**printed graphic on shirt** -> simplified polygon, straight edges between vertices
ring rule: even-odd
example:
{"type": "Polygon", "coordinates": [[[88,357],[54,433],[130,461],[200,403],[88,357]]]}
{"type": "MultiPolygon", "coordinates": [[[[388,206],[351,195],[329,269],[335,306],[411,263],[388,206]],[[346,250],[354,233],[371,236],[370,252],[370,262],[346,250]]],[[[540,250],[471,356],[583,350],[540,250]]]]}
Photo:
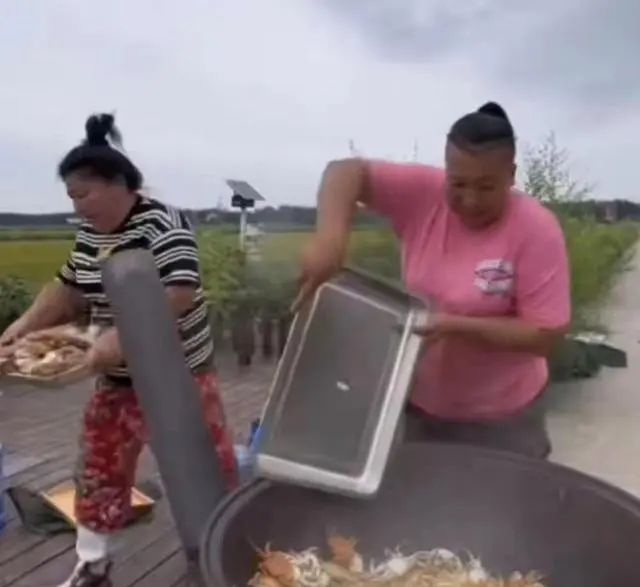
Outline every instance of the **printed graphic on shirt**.
{"type": "Polygon", "coordinates": [[[474,284],[484,293],[491,295],[500,295],[505,296],[510,295],[513,289],[514,279],[514,268],[512,262],[501,259],[488,259],[480,262],[476,267],[475,272],[474,284]]]}

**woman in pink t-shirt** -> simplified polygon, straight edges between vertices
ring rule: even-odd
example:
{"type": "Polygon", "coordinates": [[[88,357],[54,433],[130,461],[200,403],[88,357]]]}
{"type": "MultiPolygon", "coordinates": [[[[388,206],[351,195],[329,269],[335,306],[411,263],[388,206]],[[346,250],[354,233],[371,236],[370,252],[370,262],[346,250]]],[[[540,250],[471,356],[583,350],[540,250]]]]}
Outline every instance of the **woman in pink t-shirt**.
{"type": "Polygon", "coordinates": [[[389,219],[401,243],[403,276],[406,287],[412,294],[433,300],[436,310],[426,334],[426,350],[418,367],[406,423],[406,435],[409,440],[425,439],[478,444],[539,457],[547,456],[550,449],[540,397],[549,377],[546,358],[554,344],[564,335],[571,319],[567,255],[562,232],[555,216],[538,201],[513,189],[515,170],[515,136],[505,111],[493,102],[457,120],[447,136],[444,170],[428,166],[353,159],[329,163],[323,177],[318,195],[318,222],[316,234],[302,257],[302,299],[341,268],[344,261],[353,214],[359,201],[389,219]]]}

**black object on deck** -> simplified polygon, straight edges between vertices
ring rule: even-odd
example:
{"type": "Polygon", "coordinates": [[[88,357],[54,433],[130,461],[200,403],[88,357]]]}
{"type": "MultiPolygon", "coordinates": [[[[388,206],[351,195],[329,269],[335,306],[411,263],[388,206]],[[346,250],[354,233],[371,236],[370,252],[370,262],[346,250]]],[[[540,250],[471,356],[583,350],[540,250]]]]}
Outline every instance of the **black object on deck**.
{"type": "Polygon", "coordinates": [[[115,320],[128,366],[146,421],[150,436],[150,440],[182,542],[188,557],[195,556],[206,519],[225,494],[225,487],[217,455],[205,424],[198,392],[186,364],[174,317],[152,256],[145,250],[130,250],[118,253],[106,260],[103,265],[103,284],[115,314],[115,320]]]}
{"type": "Polygon", "coordinates": [[[257,566],[255,547],[289,550],[325,545],[329,531],[359,538],[359,548],[365,556],[383,557],[385,549],[401,546],[403,553],[439,547],[478,556],[491,573],[507,575],[516,570],[523,572],[537,570],[546,576],[544,583],[550,587],[627,587],[640,584],[640,502],[622,491],[587,476],[550,463],[473,447],[422,444],[405,446],[390,465],[380,491],[374,500],[357,500],[260,480],[242,489],[221,505],[210,519],[201,550],[201,566],[208,586],[227,587],[245,585],[257,566]]]}

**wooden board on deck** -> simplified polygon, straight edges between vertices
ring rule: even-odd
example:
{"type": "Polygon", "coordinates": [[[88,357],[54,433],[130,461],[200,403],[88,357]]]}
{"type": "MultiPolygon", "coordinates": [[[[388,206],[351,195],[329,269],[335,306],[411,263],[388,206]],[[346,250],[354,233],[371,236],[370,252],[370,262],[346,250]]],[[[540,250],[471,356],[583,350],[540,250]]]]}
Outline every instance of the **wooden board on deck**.
{"type": "MultiPolygon", "coordinates": [[[[6,449],[17,454],[37,456],[38,462],[27,468],[19,467],[6,479],[10,486],[20,485],[38,492],[57,485],[70,478],[78,450],[77,440],[82,418],[82,412],[91,392],[89,382],[58,389],[55,393],[43,393],[39,387],[28,385],[12,388],[0,379],[0,390],[5,393],[0,400],[0,435],[6,449]]],[[[157,500],[150,523],[135,524],[123,533],[123,547],[115,558],[114,587],[185,587],[189,584],[183,578],[188,568],[173,524],[167,499],[157,500]]],[[[0,536],[0,587],[53,587],[65,580],[74,564],[74,539],[72,534],[51,538],[29,533],[20,526],[18,517],[9,504],[8,526],[0,536]]],[[[223,356],[217,362],[223,397],[229,420],[236,432],[238,440],[245,439],[250,423],[260,413],[276,364],[255,364],[250,370],[238,371],[234,357],[223,356]]],[[[139,470],[141,479],[155,478],[157,472],[149,453],[144,453],[139,470]]]]}

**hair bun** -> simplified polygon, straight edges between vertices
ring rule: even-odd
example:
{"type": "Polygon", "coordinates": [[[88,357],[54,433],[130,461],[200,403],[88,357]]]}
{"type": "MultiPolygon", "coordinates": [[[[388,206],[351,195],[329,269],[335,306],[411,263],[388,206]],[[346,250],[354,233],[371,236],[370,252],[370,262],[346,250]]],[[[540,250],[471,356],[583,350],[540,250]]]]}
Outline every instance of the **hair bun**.
{"type": "Polygon", "coordinates": [[[502,106],[495,102],[488,102],[483,105],[477,110],[478,112],[499,118],[509,120],[506,112],[502,106]]]}
{"type": "Polygon", "coordinates": [[[114,115],[105,113],[90,116],[85,125],[86,135],[86,139],[85,143],[91,146],[109,146],[109,139],[116,143],[121,143],[121,136],[115,125],[115,120],[114,115]]]}

